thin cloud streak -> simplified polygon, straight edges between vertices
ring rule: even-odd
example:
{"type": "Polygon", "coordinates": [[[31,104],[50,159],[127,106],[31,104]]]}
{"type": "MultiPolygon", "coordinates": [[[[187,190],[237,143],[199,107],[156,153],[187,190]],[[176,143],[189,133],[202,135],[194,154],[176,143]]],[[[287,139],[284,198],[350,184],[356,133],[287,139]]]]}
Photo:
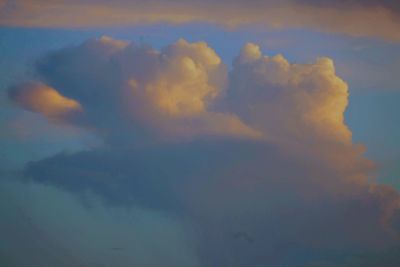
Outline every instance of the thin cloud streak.
{"type": "Polygon", "coordinates": [[[243,25],[259,24],[272,28],[308,28],[320,31],[345,34],[356,37],[374,37],[396,42],[400,42],[400,34],[398,30],[400,23],[399,8],[395,1],[312,1],[308,0],[282,1],[261,1],[257,0],[247,1],[234,0],[212,1],[204,1],[200,2],[187,0],[173,1],[142,1],[138,0],[130,1],[123,0],[113,1],[111,5],[106,1],[47,1],[17,0],[3,2],[0,12],[0,25],[23,27],[49,27],[53,28],[80,27],[123,26],[164,22],[176,24],[195,22],[215,23],[229,27],[235,27],[243,25]]]}

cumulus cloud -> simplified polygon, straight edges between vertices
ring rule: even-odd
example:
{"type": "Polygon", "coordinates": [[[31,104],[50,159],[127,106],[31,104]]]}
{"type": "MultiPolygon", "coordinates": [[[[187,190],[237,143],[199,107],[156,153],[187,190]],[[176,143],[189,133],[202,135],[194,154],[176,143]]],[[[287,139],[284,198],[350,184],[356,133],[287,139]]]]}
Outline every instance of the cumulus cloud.
{"type": "Polygon", "coordinates": [[[316,62],[308,64],[296,64],[288,62],[281,54],[272,57],[264,56],[256,44],[249,43],[244,46],[235,60],[232,71],[228,74],[226,66],[212,48],[203,42],[189,43],[182,39],[158,51],[148,46],[142,46],[108,37],[89,40],[80,45],[53,52],[39,59],[36,64],[37,77],[39,81],[30,86],[23,84],[10,89],[10,97],[20,105],[51,119],[53,115],[45,107],[55,105],[44,99],[37,87],[44,88],[54,88],[52,92],[79,104],[79,112],[72,112],[73,116],[62,116],[63,122],[93,131],[109,143],[122,145],[188,139],[210,136],[262,140],[279,145],[301,157],[308,157],[317,160],[322,157],[325,163],[334,168],[353,170],[360,168],[371,168],[372,164],[363,158],[364,147],[352,144],[351,132],[345,124],[343,115],[348,102],[348,85],[336,75],[333,61],[328,58],[319,58],[316,62]],[[47,102],[44,107],[37,104],[32,109],[33,103],[47,102]]]}
{"type": "Polygon", "coordinates": [[[0,25],[22,26],[29,27],[68,27],[126,25],[165,22],[173,23],[204,22],[216,23],[232,27],[240,25],[253,24],[260,24],[275,28],[287,27],[292,28],[309,28],[322,31],[342,33],[359,37],[377,37],[398,42],[400,38],[398,31],[400,21],[398,4],[395,0],[381,1],[376,0],[366,1],[338,1],[330,0],[324,1],[306,0],[262,1],[258,0],[244,1],[239,0],[207,1],[198,2],[189,0],[169,1],[161,1],[155,0],[147,1],[135,0],[131,1],[123,0],[113,1],[112,6],[106,1],[89,1],[85,0],[61,1],[54,2],[43,0],[17,0],[15,1],[4,1],[0,8],[0,25]]]}
{"type": "Polygon", "coordinates": [[[351,133],[344,122],[344,114],[348,101],[348,85],[336,75],[333,61],[328,58],[320,58],[313,64],[291,64],[281,55],[270,57],[262,55],[257,45],[249,43],[244,46],[239,56],[236,58],[230,81],[229,100],[233,109],[252,126],[261,129],[272,138],[291,140],[322,139],[349,144],[351,140],[351,133]]]}
{"type": "Polygon", "coordinates": [[[219,56],[205,42],[189,43],[182,39],[160,51],[147,46],[142,46],[106,37],[87,41],[79,46],[63,49],[48,55],[37,62],[37,71],[40,83],[19,85],[9,91],[13,100],[25,108],[50,118],[67,112],[67,108],[83,110],[74,117],[64,116],[64,122],[96,130],[110,139],[118,139],[122,137],[121,133],[127,132],[126,139],[135,139],[135,135],[156,135],[160,138],[168,139],[172,136],[183,137],[190,137],[198,134],[232,136],[248,138],[260,138],[261,134],[247,126],[235,115],[214,111],[209,107],[225,88],[227,71],[219,56]],[[140,133],[144,127],[147,133],[140,133]]]}
{"type": "Polygon", "coordinates": [[[200,135],[234,136],[248,138],[266,138],[273,142],[312,143],[340,143],[351,146],[351,133],[345,124],[343,114],[347,106],[348,92],[347,84],[336,75],[333,61],[328,58],[319,58],[314,64],[291,64],[281,55],[270,57],[262,55],[259,47],[254,44],[246,44],[234,62],[233,69],[228,78],[227,68],[218,55],[205,42],[189,43],[182,39],[160,51],[147,47],[105,37],[90,40],[78,46],[66,48],[52,53],[39,60],[36,65],[39,82],[19,85],[9,91],[11,98],[25,108],[51,118],[58,114],[78,110],[73,116],[65,116],[65,122],[79,125],[97,130],[114,138],[114,134],[124,132],[132,139],[138,138],[129,133],[143,134],[152,133],[160,138],[185,137],[200,135]],[[54,99],[49,100],[51,94],[54,99]]]}
{"type": "MultiPolygon", "coordinates": [[[[281,55],[270,57],[264,55],[256,44],[246,44],[237,57],[230,72],[215,52],[205,42],[191,43],[181,40],[158,51],[150,47],[104,37],[51,53],[38,60],[36,67],[37,86],[17,86],[10,89],[10,96],[21,106],[50,118],[52,113],[31,99],[45,97],[37,87],[56,92],[59,98],[79,102],[80,111],[56,121],[83,127],[103,136],[107,146],[72,154],[63,153],[27,164],[21,179],[45,189],[75,199],[71,213],[77,212],[84,222],[73,225],[90,235],[89,240],[98,244],[97,238],[115,241],[115,235],[136,249],[137,240],[123,239],[120,231],[137,231],[140,241],[150,245],[141,249],[141,257],[120,258],[121,265],[132,264],[162,266],[174,261],[176,266],[272,266],[285,267],[347,265],[357,262],[362,266],[377,259],[381,266],[398,266],[399,260],[391,255],[400,248],[400,194],[392,188],[371,183],[373,164],[363,156],[363,148],[352,143],[351,132],[342,117],[348,103],[348,85],[336,75],[333,60],[321,58],[310,64],[292,64],[281,55]],[[158,227],[175,234],[166,238],[175,245],[167,249],[151,232],[158,227]],[[86,210],[79,206],[87,204],[88,192],[105,201],[86,210]],[[101,229],[95,235],[86,225],[85,220],[101,229]],[[144,257],[154,254],[154,246],[165,253],[155,257],[144,257]],[[154,220],[158,223],[149,230],[144,226],[154,220]],[[184,247],[189,248],[181,256],[175,253],[184,247]],[[140,221],[136,224],[129,224],[131,217],[140,221]],[[365,263],[362,255],[371,255],[365,263]],[[108,214],[118,214],[115,220],[108,214]]],[[[89,262],[109,262],[115,259],[97,246],[88,243],[79,247],[82,251],[71,250],[83,266],[89,262]]],[[[52,236],[66,225],[39,214],[40,225],[50,224],[53,228],[42,230],[52,236]]],[[[69,248],[82,239],[69,237],[59,243],[69,248]]],[[[44,210],[49,210],[45,201],[40,203],[44,210]]],[[[165,237],[161,232],[155,236],[165,237]]]]}
{"type": "Polygon", "coordinates": [[[268,142],[278,144],[286,149],[288,153],[296,154],[298,158],[306,158],[322,162],[333,169],[348,170],[354,178],[363,180],[369,178],[360,174],[357,170],[362,169],[373,169],[373,163],[368,161],[362,155],[366,149],[361,145],[352,143],[352,133],[345,123],[344,118],[344,113],[348,104],[348,85],[336,74],[333,60],[329,58],[318,58],[315,62],[307,64],[290,63],[285,57],[279,54],[271,57],[263,54],[256,44],[248,43],[242,49],[234,61],[233,68],[229,77],[229,87],[226,97],[223,101],[230,111],[239,116],[243,122],[258,131],[262,132],[268,142]]]}
{"type": "Polygon", "coordinates": [[[319,58],[316,62],[308,64],[291,63],[281,55],[271,57],[264,55],[256,44],[247,43],[234,61],[232,71],[228,74],[227,67],[213,49],[204,42],[190,43],[182,39],[158,51],[147,45],[143,46],[107,37],[89,40],[80,45],[59,50],[46,55],[37,61],[36,68],[38,82],[18,85],[10,89],[10,97],[21,106],[51,119],[57,114],[60,121],[93,131],[109,144],[138,144],[169,141],[190,140],[194,138],[215,137],[255,139],[279,145],[291,152],[317,160],[322,157],[327,165],[344,169],[369,168],[373,165],[363,158],[364,147],[352,144],[351,133],[344,121],[344,112],[348,103],[348,85],[336,75],[333,61],[328,58],[319,58]],[[74,106],[74,110],[66,110],[65,102],[74,106]],[[49,93],[57,96],[57,100],[47,98],[49,93]]]}

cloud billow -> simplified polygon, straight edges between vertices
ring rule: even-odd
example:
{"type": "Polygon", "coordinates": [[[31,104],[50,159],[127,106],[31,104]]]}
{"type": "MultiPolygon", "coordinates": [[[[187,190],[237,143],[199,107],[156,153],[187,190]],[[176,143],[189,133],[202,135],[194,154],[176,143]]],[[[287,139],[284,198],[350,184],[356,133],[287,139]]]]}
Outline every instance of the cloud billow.
{"type": "MultiPolygon", "coordinates": [[[[226,68],[217,54],[204,43],[190,44],[184,40],[180,40],[162,51],[158,51],[148,46],[142,46],[112,39],[108,37],[103,37],[97,40],[90,40],[79,46],[63,49],[38,60],[37,71],[43,85],[52,87],[66,97],[78,102],[83,108],[81,114],[66,122],[93,128],[114,138],[113,133],[127,132],[126,140],[135,138],[129,134],[140,132],[144,128],[148,129],[141,136],[152,134],[166,139],[176,136],[184,137],[199,134],[245,136],[257,137],[261,134],[245,126],[234,114],[215,112],[208,108],[210,104],[220,93],[226,81],[226,68]]],[[[52,105],[51,101],[46,104],[52,105]]]]}

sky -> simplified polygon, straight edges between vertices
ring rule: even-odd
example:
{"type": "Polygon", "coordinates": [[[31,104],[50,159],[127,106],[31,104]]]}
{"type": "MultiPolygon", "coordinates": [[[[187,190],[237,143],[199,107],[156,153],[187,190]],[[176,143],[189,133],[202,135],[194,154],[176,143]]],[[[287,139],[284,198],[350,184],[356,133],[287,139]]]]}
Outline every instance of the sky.
{"type": "Polygon", "coordinates": [[[396,266],[400,265],[400,106],[400,34],[400,5],[395,1],[356,0],[336,1],[293,0],[277,1],[243,0],[199,1],[185,0],[164,1],[118,0],[114,2],[85,0],[63,1],[0,0],[0,237],[0,266],[79,266],[218,267],[225,266],[270,267],[335,267],[396,266]]]}

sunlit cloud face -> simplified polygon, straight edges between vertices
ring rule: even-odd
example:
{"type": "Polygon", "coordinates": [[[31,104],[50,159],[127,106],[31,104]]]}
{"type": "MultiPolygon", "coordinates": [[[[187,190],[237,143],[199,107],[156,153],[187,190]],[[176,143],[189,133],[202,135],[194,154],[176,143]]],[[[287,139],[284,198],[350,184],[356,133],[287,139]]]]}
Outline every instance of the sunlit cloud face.
{"type": "MultiPolygon", "coordinates": [[[[90,40],[79,46],[64,49],[50,54],[39,60],[36,65],[43,88],[53,87],[58,88],[52,94],[66,95],[63,99],[70,98],[77,102],[82,112],[74,116],[65,118],[64,123],[98,130],[97,133],[105,133],[112,139],[117,135],[121,138],[121,132],[126,134],[126,140],[135,141],[135,135],[144,129],[148,134],[157,135],[160,139],[188,138],[198,135],[212,135],[233,136],[247,138],[262,138],[262,133],[247,126],[235,115],[229,112],[223,112],[211,107],[227,87],[227,69],[217,54],[204,42],[190,43],[182,39],[160,51],[149,47],[112,39],[108,37],[103,37],[97,40],[90,40]]],[[[65,107],[55,107],[54,103],[44,98],[43,89],[20,85],[9,92],[15,102],[27,109],[41,114],[46,117],[50,117],[65,107]],[[38,105],[41,100],[47,104],[38,105]]]]}
{"type": "MultiPolygon", "coordinates": [[[[6,174],[10,179],[5,190],[12,205],[21,209],[13,213],[5,206],[0,206],[0,214],[22,222],[16,226],[21,235],[14,238],[7,261],[22,265],[27,264],[14,256],[19,247],[30,259],[40,256],[45,264],[72,266],[100,264],[119,266],[135,265],[156,267],[167,266],[187,267],[248,266],[308,267],[317,266],[351,266],[355,262],[361,266],[395,266],[399,265],[400,196],[393,188],[372,183],[374,164],[365,158],[363,145],[353,144],[351,131],[344,121],[344,113],[348,104],[348,85],[336,74],[334,60],[323,56],[308,64],[293,63],[282,55],[268,56],[254,43],[245,43],[230,69],[206,42],[191,43],[182,39],[161,49],[106,37],[102,37],[49,53],[38,59],[35,65],[35,81],[18,83],[9,90],[10,99],[22,108],[38,114],[54,123],[82,128],[104,140],[104,145],[77,153],[62,153],[27,164],[20,174],[6,174]],[[36,249],[35,239],[44,233],[46,237],[43,249],[36,249]],[[27,243],[22,236],[32,237],[27,243]],[[41,210],[50,211],[44,217],[41,210]],[[59,210],[68,211],[54,216],[59,210]],[[34,248],[35,253],[26,253],[34,248]]],[[[0,231],[7,232],[7,224],[1,225],[0,231]]]]}
{"type": "Polygon", "coordinates": [[[76,112],[80,112],[82,109],[80,104],[76,101],[65,97],[60,94],[54,89],[46,85],[40,83],[30,82],[19,85],[10,91],[10,98],[14,101],[30,111],[39,113],[51,119],[60,119],[76,112]]]}
{"type": "MultiPolygon", "coordinates": [[[[81,109],[81,118],[66,118],[65,123],[80,124],[103,130],[120,130],[121,125],[130,124],[177,136],[219,134],[251,138],[263,138],[275,142],[321,142],[325,141],[351,145],[351,133],[345,124],[343,114],[347,105],[348,89],[347,84],[336,75],[333,61],[328,58],[320,58],[313,64],[292,64],[281,55],[270,57],[263,55],[257,45],[249,43],[244,46],[234,63],[233,69],[229,75],[226,66],[212,48],[203,42],[189,43],[182,39],[160,51],[154,49],[149,46],[142,46],[105,37],[88,41],[79,46],[67,48],[50,54],[39,60],[36,65],[38,76],[42,81],[30,85],[22,84],[12,89],[9,94],[15,102],[28,109],[48,117],[81,109]],[[116,119],[121,120],[114,126],[116,119]]],[[[128,127],[125,131],[136,131],[128,127]]]]}
{"type": "Polygon", "coordinates": [[[340,33],[358,37],[376,37],[398,42],[400,38],[398,31],[400,21],[398,4],[396,0],[382,1],[375,0],[369,1],[336,1],[290,0],[278,1],[274,0],[266,1],[253,0],[249,1],[231,0],[198,2],[189,0],[171,1],[159,1],[155,0],[147,1],[136,0],[132,1],[121,0],[115,1],[111,5],[106,1],[89,1],[85,0],[63,1],[45,1],[19,0],[15,1],[3,1],[0,7],[0,25],[38,27],[92,27],[116,25],[121,26],[165,22],[172,23],[209,22],[232,27],[253,24],[263,25],[272,28],[309,28],[321,31],[340,33]]]}
{"type": "Polygon", "coordinates": [[[259,128],[275,139],[284,139],[292,141],[299,139],[303,142],[308,138],[315,140],[320,139],[348,144],[351,143],[351,133],[345,124],[343,114],[347,106],[348,90],[347,84],[336,75],[333,61],[329,58],[320,58],[313,64],[291,64],[281,55],[270,57],[262,55],[258,46],[253,44],[248,44],[243,47],[240,55],[236,58],[230,81],[229,95],[232,107],[254,127],[259,128]]]}

